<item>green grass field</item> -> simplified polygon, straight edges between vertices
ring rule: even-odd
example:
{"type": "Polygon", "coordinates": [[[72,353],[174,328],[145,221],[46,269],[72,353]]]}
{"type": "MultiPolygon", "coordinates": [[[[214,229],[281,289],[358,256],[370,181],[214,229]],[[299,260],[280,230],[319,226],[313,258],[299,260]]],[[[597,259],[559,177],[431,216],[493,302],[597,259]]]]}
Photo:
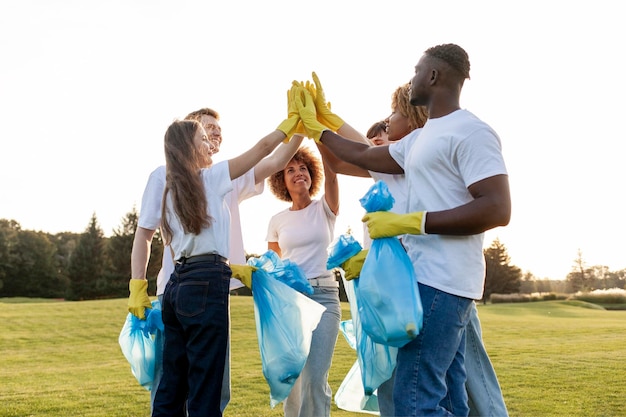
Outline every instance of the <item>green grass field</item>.
{"type": "MultiPolygon", "coordinates": [[[[125,299],[79,302],[51,302],[44,300],[0,299],[0,416],[63,416],[140,417],[149,416],[149,393],[137,384],[118,344],[118,337],[127,313],[125,299]]],[[[588,303],[544,302],[488,305],[479,307],[485,342],[499,377],[511,417],[566,416],[603,417],[626,416],[626,312],[588,308],[588,303]]],[[[272,410],[269,405],[269,389],[262,375],[255,328],[252,298],[232,296],[231,301],[232,335],[232,400],[225,412],[225,416],[282,416],[282,403],[272,410]]],[[[339,334],[329,381],[334,393],[356,359],[356,354],[339,334]]],[[[332,415],[336,417],[354,416],[356,414],[337,409],[333,404],[332,415]]],[[[350,317],[348,304],[343,303],[343,320],[350,317]]]]}

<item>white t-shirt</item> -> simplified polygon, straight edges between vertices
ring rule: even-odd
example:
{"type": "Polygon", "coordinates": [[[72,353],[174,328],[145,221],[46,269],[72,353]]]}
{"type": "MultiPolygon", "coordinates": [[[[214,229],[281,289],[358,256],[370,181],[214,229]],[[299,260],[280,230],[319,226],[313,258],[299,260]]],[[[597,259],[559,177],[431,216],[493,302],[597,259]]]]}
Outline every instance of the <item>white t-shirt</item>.
{"type": "MultiPolygon", "coordinates": [[[[407,212],[425,211],[438,211],[455,208],[474,200],[467,188],[476,182],[497,175],[508,174],[502,155],[500,139],[494,130],[467,110],[458,110],[443,117],[428,120],[411,147],[406,146],[411,143],[403,140],[389,146],[389,153],[404,168],[408,191],[407,212]]],[[[467,236],[439,235],[404,235],[403,242],[414,266],[418,282],[461,297],[480,299],[483,293],[485,270],[483,247],[484,233],[467,236]]]]}
{"type": "Polygon", "coordinates": [[[336,216],[329,208],[324,196],[319,200],[313,200],[310,205],[303,209],[294,211],[286,209],[276,214],[270,219],[266,241],[271,242],[278,242],[281,249],[283,259],[288,259],[300,267],[307,279],[329,275],[326,266],[328,255],[327,250],[334,237],[334,228],[336,220],[336,216]]]}
{"type": "Polygon", "coordinates": [[[206,195],[206,199],[208,204],[207,209],[211,217],[211,225],[202,229],[199,234],[186,233],[178,216],[174,210],[171,193],[168,193],[165,199],[165,214],[172,231],[172,239],[170,245],[174,254],[173,257],[175,261],[184,258],[210,253],[218,254],[226,258],[229,258],[230,230],[230,214],[229,209],[224,198],[226,194],[232,190],[232,185],[229,172],[228,162],[224,161],[201,170],[201,175],[206,195]]]}
{"type": "MultiPolygon", "coordinates": [[[[390,192],[394,199],[394,204],[389,211],[394,213],[403,214],[407,213],[406,209],[408,190],[405,178],[405,174],[393,174],[381,173],[373,171],[369,171],[370,175],[374,181],[384,181],[387,185],[390,192]]],[[[400,140],[408,142],[404,145],[408,149],[410,149],[421,128],[419,128],[412,131],[400,140]]],[[[364,249],[369,249],[371,246],[372,239],[370,238],[366,223],[363,223],[363,233],[364,249]]]]}
{"type": "MultiPolygon", "coordinates": [[[[262,193],[264,186],[263,180],[255,185],[254,168],[232,181],[232,191],[226,194],[225,200],[230,210],[230,261],[234,264],[246,264],[239,210],[239,203],[251,197],[262,193]]],[[[159,166],[150,175],[143,194],[140,213],[138,221],[138,226],[151,230],[155,230],[160,227],[162,198],[166,179],[166,166],[159,166]]],[[[163,251],[162,265],[157,278],[157,295],[163,294],[166,284],[174,269],[174,265],[169,248],[163,251]]],[[[231,277],[230,290],[243,287],[242,282],[231,277]]]]}

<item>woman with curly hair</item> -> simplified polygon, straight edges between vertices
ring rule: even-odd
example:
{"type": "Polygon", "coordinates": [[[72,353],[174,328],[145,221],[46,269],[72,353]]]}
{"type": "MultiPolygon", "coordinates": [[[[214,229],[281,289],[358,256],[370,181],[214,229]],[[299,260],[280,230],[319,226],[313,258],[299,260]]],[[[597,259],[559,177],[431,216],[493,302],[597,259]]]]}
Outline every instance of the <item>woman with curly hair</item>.
{"type": "Polygon", "coordinates": [[[276,252],[281,258],[288,259],[300,267],[314,289],[314,293],[309,297],[327,308],[312,336],[310,353],[304,368],[284,404],[284,417],[318,417],[329,416],[332,394],[328,379],[328,374],[338,334],[341,315],[338,283],[333,272],[326,269],[327,249],[334,236],[334,228],[339,207],[339,192],[336,174],[307,147],[301,147],[287,165],[285,169],[274,174],[268,180],[270,190],[278,199],[290,203],[290,207],[274,215],[269,222],[267,237],[268,248],[276,252]],[[324,193],[320,199],[313,199],[320,189],[324,181],[324,193]]]}

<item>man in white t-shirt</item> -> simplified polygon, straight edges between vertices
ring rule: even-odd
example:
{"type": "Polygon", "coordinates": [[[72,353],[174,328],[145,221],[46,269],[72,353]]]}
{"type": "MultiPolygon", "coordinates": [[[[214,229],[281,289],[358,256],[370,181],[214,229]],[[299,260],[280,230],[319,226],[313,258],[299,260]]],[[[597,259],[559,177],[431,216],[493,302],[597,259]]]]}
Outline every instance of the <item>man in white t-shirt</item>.
{"type": "Polygon", "coordinates": [[[494,129],[460,106],[460,95],[465,79],[469,78],[469,57],[462,48],[454,44],[444,44],[427,49],[416,66],[410,89],[410,101],[413,106],[427,106],[429,118],[412,145],[406,139],[387,146],[372,147],[344,139],[316,120],[315,107],[308,98],[297,106],[308,136],[321,142],[340,158],[369,170],[394,174],[405,173],[408,193],[406,214],[379,211],[366,214],[363,219],[373,239],[401,235],[417,277],[424,313],[424,324],[417,338],[398,350],[393,398],[396,415],[469,415],[468,395],[465,389],[466,373],[464,363],[466,330],[475,300],[482,298],[485,274],[483,247],[484,232],[493,228],[507,225],[510,220],[511,206],[508,176],[502,153],[500,140],[494,129]]]}
{"type": "MultiPolygon", "coordinates": [[[[264,180],[275,172],[283,169],[295,153],[302,141],[302,136],[294,136],[287,144],[283,144],[271,155],[261,161],[255,168],[233,181],[233,190],[224,197],[231,212],[229,260],[231,264],[246,264],[239,208],[239,203],[253,196],[261,194],[264,188],[264,180]]],[[[161,206],[163,193],[165,186],[165,166],[159,166],[150,175],[143,194],[137,229],[135,233],[131,257],[131,268],[132,278],[145,278],[151,249],[152,239],[161,222],[161,206]]],[[[185,119],[200,121],[209,137],[213,154],[218,153],[222,142],[221,129],[219,123],[219,115],[214,109],[204,108],[188,114],[185,119]]],[[[174,269],[171,251],[166,247],[163,252],[162,265],[157,278],[157,296],[160,301],[170,276],[174,269]]],[[[162,374],[162,348],[163,338],[161,332],[157,332],[156,341],[157,347],[155,377],[151,391],[151,403],[152,405],[162,374]]],[[[227,356],[222,389],[221,410],[225,409],[230,399],[230,345],[227,356]]],[[[231,278],[230,290],[236,289],[244,286],[237,278],[231,278]]]]}

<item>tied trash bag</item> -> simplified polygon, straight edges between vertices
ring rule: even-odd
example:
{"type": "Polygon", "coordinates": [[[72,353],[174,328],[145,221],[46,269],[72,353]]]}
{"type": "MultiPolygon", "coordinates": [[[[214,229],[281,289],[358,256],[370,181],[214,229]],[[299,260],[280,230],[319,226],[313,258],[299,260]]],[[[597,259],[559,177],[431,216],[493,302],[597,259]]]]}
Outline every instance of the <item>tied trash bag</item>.
{"type": "Polygon", "coordinates": [[[248,259],[247,264],[255,267],[264,269],[275,278],[300,292],[311,295],[314,291],[306,277],[299,267],[288,259],[280,259],[277,253],[272,250],[269,250],[259,257],[252,257],[248,259]]]}
{"type": "Polygon", "coordinates": [[[155,375],[156,354],[155,337],[157,330],[164,331],[162,319],[160,301],[156,300],[152,302],[152,309],[145,309],[146,320],[140,320],[129,312],[118,339],[123,354],[131,366],[131,371],[141,386],[150,392],[155,375]]]}
{"type": "MultiPolygon", "coordinates": [[[[349,302],[352,320],[341,321],[340,328],[348,344],[357,351],[357,360],[343,381],[335,396],[335,401],[338,407],[348,411],[378,414],[377,388],[391,377],[396,365],[397,348],[376,343],[363,331],[359,315],[358,298],[354,289],[359,285],[360,278],[348,281],[342,275],[344,287],[349,302]]],[[[352,256],[361,251],[361,245],[350,235],[341,235],[330,248],[327,267],[332,268],[340,265],[352,256]]]]}
{"type": "Polygon", "coordinates": [[[272,409],[288,396],[293,386],[303,369],[309,354],[313,330],[317,327],[326,308],[282,282],[274,278],[264,269],[260,268],[252,273],[252,288],[257,335],[262,364],[263,374],[270,388],[270,405],[272,409]]]}
{"type": "MultiPolygon", "coordinates": [[[[363,265],[360,276],[355,288],[363,330],[369,335],[374,342],[396,347],[402,347],[417,336],[422,327],[423,311],[416,278],[412,263],[397,236],[374,239],[363,265]]],[[[360,201],[366,212],[381,211],[388,211],[393,205],[394,200],[386,184],[382,181],[377,181],[360,201]]]]}
{"type": "Polygon", "coordinates": [[[330,270],[334,268],[340,268],[343,263],[353,256],[359,253],[362,249],[360,243],[356,241],[352,235],[348,234],[345,234],[338,237],[335,242],[333,242],[329,248],[329,256],[327,262],[327,269],[330,270]]]}

